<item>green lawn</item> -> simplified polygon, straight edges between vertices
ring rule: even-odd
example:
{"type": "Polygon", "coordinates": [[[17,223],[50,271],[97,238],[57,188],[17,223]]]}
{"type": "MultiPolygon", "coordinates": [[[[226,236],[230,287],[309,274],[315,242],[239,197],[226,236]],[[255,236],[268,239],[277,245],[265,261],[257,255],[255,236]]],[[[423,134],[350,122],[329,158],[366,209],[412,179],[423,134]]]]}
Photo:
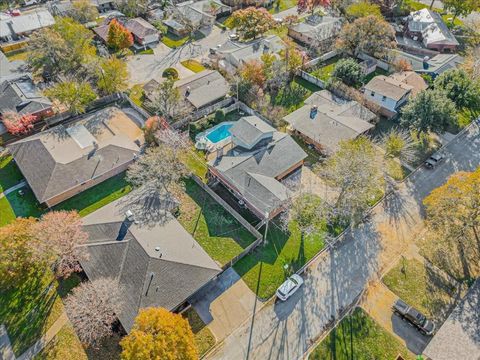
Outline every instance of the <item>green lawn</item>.
{"type": "Polygon", "coordinates": [[[143,50],[137,53],[139,55],[153,55],[154,53],[153,49],[149,48],[144,50],[143,50]]]}
{"type": "Polygon", "coordinates": [[[307,153],[307,157],[305,160],[305,165],[312,165],[316,164],[322,160],[322,157],[320,153],[313,148],[310,148],[306,142],[301,138],[298,136],[294,135],[292,136],[299,146],[307,153]]]}
{"type": "Polygon", "coordinates": [[[200,72],[206,69],[205,68],[200,62],[199,62],[196,60],[191,59],[182,61],[181,60],[181,64],[188,69],[196,73],[200,72]]]}
{"type": "Polygon", "coordinates": [[[5,323],[16,357],[21,354],[37,341],[46,330],[56,321],[63,311],[62,296],[68,293],[70,287],[75,286],[78,282],[74,278],[66,283],[60,285],[54,278],[50,270],[32,268],[28,277],[9,291],[1,293],[0,300],[0,323],[5,323]]]}
{"type": "Polygon", "coordinates": [[[193,148],[184,155],[182,155],[182,161],[187,167],[191,172],[199,177],[204,181],[206,181],[207,171],[208,173],[208,167],[205,158],[205,154],[201,151],[193,148]]]}
{"type": "Polygon", "coordinates": [[[413,259],[401,259],[397,265],[384,276],[383,282],[396,294],[403,300],[416,308],[429,317],[436,319],[441,318],[442,313],[449,305],[453,300],[452,296],[455,294],[455,288],[450,285],[445,279],[439,276],[418,261],[413,259]]]}
{"type": "MultiPolygon", "coordinates": [[[[165,45],[171,48],[175,48],[179,47],[183,45],[190,39],[189,36],[181,37],[180,37],[168,32],[167,34],[164,34],[161,40],[165,45]]],[[[203,38],[205,37],[201,32],[197,32],[194,37],[194,40],[198,40],[203,38]]]]}
{"type": "Polygon", "coordinates": [[[371,360],[375,359],[390,360],[395,360],[400,353],[404,359],[415,359],[402,344],[392,335],[388,333],[360,308],[356,308],[351,315],[344,318],[314,350],[309,356],[309,360],[323,360],[327,359],[344,360],[371,360]]]}
{"type": "Polygon", "coordinates": [[[185,181],[185,193],[180,198],[180,212],[178,219],[182,225],[195,239],[203,248],[218,264],[223,265],[240,253],[255,240],[254,236],[249,232],[219,204],[198,185],[190,178],[185,181]]]}
{"type": "Polygon", "coordinates": [[[16,218],[15,213],[6,197],[2,197],[1,199],[0,197],[0,227],[10,223],[11,222],[16,218]]]}
{"type": "Polygon", "coordinates": [[[336,64],[340,58],[336,56],[314,67],[310,70],[308,72],[312,75],[325,82],[329,80],[331,78],[336,64]]]}
{"type": "Polygon", "coordinates": [[[143,106],[144,98],[143,86],[141,84],[137,84],[132,87],[129,91],[129,97],[133,102],[135,104],[140,107],[142,107],[143,106]]]}
{"type": "Polygon", "coordinates": [[[308,98],[313,92],[321,89],[303,79],[296,77],[289,85],[281,89],[277,95],[275,99],[271,100],[271,104],[281,106],[286,109],[288,113],[289,113],[303,106],[304,100],[308,98]]]}
{"type": "Polygon", "coordinates": [[[195,341],[198,352],[200,357],[204,355],[216,342],[215,338],[211,331],[201,319],[195,310],[191,307],[181,315],[187,319],[194,334],[195,341]]]}
{"type": "Polygon", "coordinates": [[[382,75],[386,76],[389,75],[389,72],[377,67],[375,71],[367,75],[364,79],[364,83],[366,84],[372,79],[377,76],[382,75]]]}
{"type": "Polygon", "coordinates": [[[23,180],[23,176],[14,161],[12,155],[6,155],[0,158],[0,193],[7,189],[15,185],[23,180]]]}
{"type": "Polygon", "coordinates": [[[28,57],[30,54],[30,52],[26,50],[20,50],[18,51],[14,51],[10,53],[7,53],[6,56],[7,57],[9,61],[15,61],[19,60],[22,61],[26,61],[28,57]]]}
{"type": "Polygon", "coordinates": [[[296,271],[324,247],[323,235],[311,235],[302,237],[297,225],[293,223],[289,225],[289,231],[283,231],[275,222],[271,222],[267,235],[267,244],[264,246],[259,246],[255,251],[241,259],[234,267],[239,274],[250,288],[262,299],[268,299],[273,295],[278,287],[292,271],[296,271]],[[285,269],[285,265],[288,265],[288,269],[285,269]]]}
{"type": "Polygon", "coordinates": [[[228,16],[226,17],[220,18],[219,17],[218,22],[222,24],[226,27],[230,29],[234,28],[233,27],[233,20],[232,16],[228,16]]]}
{"type": "Polygon", "coordinates": [[[125,195],[131,191],[131,186],[127,183],[124,172],[107,180],[59,204],[54,207],[54,210],[77,210],[82,217],[87,215],[113,201],[125,195]]]}
{"type": "Polygon", "coordinates": [[[297,0],[276,0],[273,4],[273,6],[268,11],[272,14],[276,14],[280,12],[291,8],[297,5],[297,0]]]}

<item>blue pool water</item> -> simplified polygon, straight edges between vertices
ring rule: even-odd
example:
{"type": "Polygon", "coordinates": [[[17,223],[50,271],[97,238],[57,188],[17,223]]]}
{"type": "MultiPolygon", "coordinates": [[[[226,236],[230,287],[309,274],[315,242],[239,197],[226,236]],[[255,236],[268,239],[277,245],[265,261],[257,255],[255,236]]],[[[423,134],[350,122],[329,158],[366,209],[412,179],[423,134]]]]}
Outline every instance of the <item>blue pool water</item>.
{"type": "Polygon", "coordinates": [[[216,143],[221,141],[230,136],[231,136],[229,129],[231,128],[232,124],[223,124],[212,131],[206,135],[206,138],[213,143],[216,143]]]}

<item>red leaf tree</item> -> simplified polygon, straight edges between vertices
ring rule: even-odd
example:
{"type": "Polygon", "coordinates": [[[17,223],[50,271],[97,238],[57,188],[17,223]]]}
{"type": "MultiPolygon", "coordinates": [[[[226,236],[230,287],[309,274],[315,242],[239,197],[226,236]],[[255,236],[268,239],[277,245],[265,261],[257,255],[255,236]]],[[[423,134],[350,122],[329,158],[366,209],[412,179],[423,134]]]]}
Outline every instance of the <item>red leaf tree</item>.
{"type": "Polygon", "coordinates": [[[312,14],[313,15],[316,8],[321,7],[325,7],[330,6],[330,0],[299,0],[297,6],[297,10],[299,14],[306,12],[311,12],[312,14]]]}
{"type": "Polygon", "coordinates": [[[19,115],[17,112],[10,111],[3,114],[1,119],[7,130],[10,134],[15,135],[23,135],[27,134],[33,130],[33,124],[38,120],[37,116],[31,114],[19,115]]]}
{"type": "Polygon", "coordinates": [[[109,25],[107,37],[107,45],[116,51],[118,51],[132,46],[133,42],[133,35],[119,22],[114,18],[109,25]]]}

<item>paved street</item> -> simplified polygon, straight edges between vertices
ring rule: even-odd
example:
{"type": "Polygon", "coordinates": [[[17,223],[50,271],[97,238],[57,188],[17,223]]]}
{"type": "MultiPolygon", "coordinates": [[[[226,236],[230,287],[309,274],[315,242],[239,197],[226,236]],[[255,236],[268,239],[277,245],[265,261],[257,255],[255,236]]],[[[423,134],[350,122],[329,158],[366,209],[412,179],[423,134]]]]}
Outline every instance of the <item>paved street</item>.
{"type": "Polygon", "coordinates": [[[448,159],[435,170],[420,169],[401,185],[397,193],[390,196],[374,209],[369,221],[345,235],[341,243],[336,248],[315,261],[305,279],[305,285],[290,299],[284,303],[269,304],[260,309],[253,318],[230,335],[208,358],[213,359],[300,359],[310,346],[323,332],[323,328],[330,318],[338,313],[339,309],[348,306],[358,296],[369,280],[379,278],[382,271],[405,250],[406,245],[416,233],[422,229],[421,212],[421,201],[430,191],[443,183],[452,173],[462,170],[472,170],[480,165],[480,130],[475,126],[459,137],[442,150],[448,159]]]}
{"type": "Polygon", "coordinates": [[[158,81],[162,79],[162,72],[167,68],[181,66],[179,61],[196,58],[200,59],[208,54],[209,49],[225,42],[228,38],[229,31],[223,31],[214,25],[209,33],[206,37],[192,43],[180,47],[176,49],[172,49],[161,43],[154,47],[154,55],[135,55],[128,58],[127,65],[130,74],[129,83],[131,86],[137,84],[144,84],[153,78],[158,81]]]}

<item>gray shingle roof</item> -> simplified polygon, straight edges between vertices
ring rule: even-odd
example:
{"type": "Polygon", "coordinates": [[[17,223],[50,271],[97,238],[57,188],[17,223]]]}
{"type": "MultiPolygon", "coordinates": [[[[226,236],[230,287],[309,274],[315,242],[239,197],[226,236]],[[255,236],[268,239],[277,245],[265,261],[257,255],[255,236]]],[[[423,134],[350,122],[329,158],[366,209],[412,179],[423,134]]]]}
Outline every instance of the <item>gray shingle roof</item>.
{"type": "Polygon", "coordinates": [[[369,121],[374,119],[375,115],[356,101],[347,101],[337,98],[333,94],[326,90],[322,90],[313,94],[305,101],[305,105],[285,117],[284,120],[290,124],[295,130],[323,146],[328,153],[334,153],[338,148],[339,141],[353,139],[374,127],[369,121]],[[312,105],[317,105],[317,114],[314,119],[309,118],[312,105]]]}
{"type": "Polygon", "coordinates": [[[124,302],[122,307],[116,311],[123,326],[128,333],[131,329],[135,318],[141,308],[150,307],[163,307],[172,311],[181,304],[221,271],[218,266],[173,216],[167,213],[165,220],[154,225],[126,221],[125,212],[132,205],[134,209],[138,200],[132,193],[125,197],[107,205],[84,218],[84,229],[89,233],[88,258],[81,263],[90,280],[102,277],[118,278],[122,298],[124,302]],[[118,239],[122,226],[125,234],[118,239]],[[159,251],[154,250],[158,247],[159,251]]]}
{"type": "Polygon", "coordinates": [[[156,34],[158,33],[158,30],[151,24],[142,18],[138,17],[139,18],[129,19],[126,21],[125,26],[131,33],[140,38],[143,38],[149,35],[156,34]]]}
{"type": "Polygon", "coordinates": [[[242,118],[236,122],[234,124],[229,130],[230,134],[244,143],[254,146],[263,135],[272,133],[276,130],[265,122],[256,116],[248,116],[242,118]]]}
{"type": "Polygon", "coordinates": [[[427,346],[423,353],[424,355],[433,360],[453,360],[457,359],[466,360],[478,360],[480,357],[480,280],[477,279],[463,299],[460,304],[456,306],[445,322],[437,332],[427,346]]]}
{"type": "Polygon", "coordinates": [[[296,24],[291,26],[291,29],[298,32],[310,37],[316,36],[318,40],[325,40],[330,38],[335,35],[337,31],[341,28],[341,19],[327,16],[315,16],[311,21],[307,21],[296,24]]]}
{"type": "MultiPolygon", "coordinates": [[[[259,146],[255,147],[252,152],[238,147],[233,148],[228,154],[217,160],[213,160],[210,164],[251,204],[263,214],[272,212],[282,205],[288,196],[288,190],[277,178],[307,157],[307,155],[295,141],[287,134],[275,131],[271,140],[264,139],[259,146]]],[[[266,130],[272,128],[267,124],[257,126],[266,130]]]]}
{"type": "Polygon", "coordinates": [[[26,76],[22,76],[11,80],[5,80],[0,86],[0,114],[10,110],[22,115],[35,113],[50,108],[52,104],[49,99],[45,97],[41,94],[33,83],[30,77],[26,76]]]}
{"type": "Polygon", "coordinates": [[[25,13],[21,15],[8,18],[4,18],[0,19],[0,37],[4,37],[26,33],[46,27],[53,25],[55,21],[53,17],[49,11],[45,9],[38,9],[33,11],[25,13]]]}
{"type": "Polygon", "coordinates": [[[408,62],[411,66],[413,71],[420,73],[427,73],[434,74],[438,75],[450,69],[455,68],[460,64],[463,63],[463,58],[456,54],[438,54],[426,60],[427,66],[424,66],[424,57],[407,53],[397,49],[392,51],[392,55],[394,56],[395,61],[402,59],[408,62]]]}
{"type": "Polygon", "coordinates": [[[133,160],[134,156],[139,153],[139,146],[135,141],[143,142],[142,132],[138,125],[122,111],[115,107],[111,107],[87,114],[76,121],[67,125],[59,125],[49,130],[39,133],[18,141],[8,146],[16,162],[40,203],[44,202],[51,198],[133,160]]]}
{"type": "Polygon", "coordinates": [[[407,84],[397,80],[393,78],[382,75],[378,75],[369,81],[365,86],[365,91],[368,92],[372,91],[379,94],[387,97],[396,101],[400,100],[402,98],[414,88],[407,84]]]}
{"type": "Polygon", "coordinates": [[[205,70],[175,82],[175,87],[179,89],[181,95],[197,109],[209,104],[226,96],[229,90],[229,84],[218,71],[212,70],[205,70]],[[186,95],[189,88],[188,95],[186,95]]]}

